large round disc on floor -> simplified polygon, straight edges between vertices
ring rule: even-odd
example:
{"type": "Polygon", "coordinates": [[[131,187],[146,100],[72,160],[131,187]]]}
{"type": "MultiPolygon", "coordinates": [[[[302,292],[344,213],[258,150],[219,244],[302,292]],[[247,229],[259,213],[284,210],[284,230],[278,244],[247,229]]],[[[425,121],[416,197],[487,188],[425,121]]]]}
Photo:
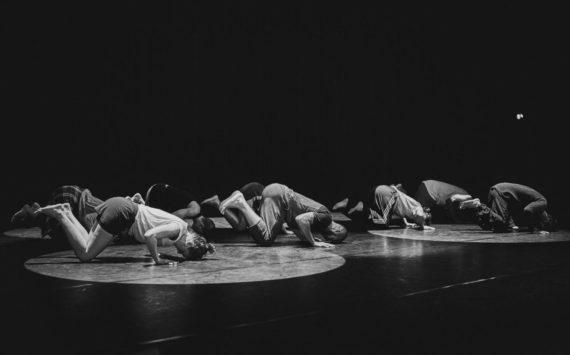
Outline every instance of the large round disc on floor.
{"type": "MultiPolygon", "coordinates": [[[[266,281],[313,275],[336,269],[344,264],[344,258],[326,250],[317,248],[308,248],[295,243],[278,243],[271,247],[259,247],[252,243],[229,243],[216,245],[217,249],[216,253],[210,254],[200,261],[188,261],[180,262],[173,266],[154,266],[145,245],[122,245],[109,247],[94,260],[88,263],[79,262],[72,250],[43,255],[29,260],[24,265],[29,270],[46,276],[92,282],[102,282],[132,284],[212,284],[266,281]]],[[[175,254],[172,248],[165,248],[160,252],[175,254]]]]}
{"type": "Polygon", "coordinates": [[[435,230],[431,231],[427,230],[424,231],[412,229],[396,228],[385,230],[369,230],[368,232],[376,235],[395,238],[428,241],[447,242],[486,243],[537,243],[560,242],[570,242],[570,231],[558,231],[543,235],[536,233],[530,233],[523,230],[516,232],[498,233],[482,230],[478,225],[472,225],[461,224],[457,225],[434,225],[435,230]]]}
{"type": "Polygon", "coordinates": [[[3,233],[5,236],[17,238],[34,239],[41,239],[41,231],[39,227],[34,227],[30,228],[17,228],[4,231],[3,233]]]}

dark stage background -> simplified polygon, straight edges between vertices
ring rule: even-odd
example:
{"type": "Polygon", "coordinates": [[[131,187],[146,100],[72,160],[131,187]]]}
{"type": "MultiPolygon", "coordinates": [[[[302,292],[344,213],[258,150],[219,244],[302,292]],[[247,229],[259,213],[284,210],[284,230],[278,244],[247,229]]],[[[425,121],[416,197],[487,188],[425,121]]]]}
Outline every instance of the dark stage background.
{"type": "Polygon", "coordinates": [[[565,126],[568,91],[568,22],[562,9],[516,6],[481,7],[425,5],[421,7],[319,2],[155,2],[129,1],[104,4],[100,2],[45,2],[2,5],[2,170],[1,226],[7,227],[10,214],[24,202],[34,200],[44,204],[53,188],[66,183],[88,187],[101,198],[143,192],[154,182],[163,182],[181,186],[203,197],[216,193],[225,195],[248,181],[281,182],[328,205],[356,186],[366,190],[373,184],[402,182],[411,194],[422,179],[434,178],[461,186],[483,198],[491,184],[506,181],[528,184],[543,192],[562,223],[569,213],[566,162],[568,136],[565,126]],[[516,121],[516,113],[524,113],[524,119],[516,121]]]}

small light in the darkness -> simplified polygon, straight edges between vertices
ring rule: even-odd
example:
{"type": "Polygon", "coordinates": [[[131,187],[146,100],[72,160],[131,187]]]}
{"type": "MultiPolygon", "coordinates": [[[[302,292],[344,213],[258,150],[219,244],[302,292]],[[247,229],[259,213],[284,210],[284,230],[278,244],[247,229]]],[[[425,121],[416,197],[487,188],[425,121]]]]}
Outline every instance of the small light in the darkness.
{"type": "Polygon", "coordinates": [[[523,114],[522,113],[518,113],[517,115],[516,113],[516,118],[517,120],[521,120],[523,118],[523,114]]]}

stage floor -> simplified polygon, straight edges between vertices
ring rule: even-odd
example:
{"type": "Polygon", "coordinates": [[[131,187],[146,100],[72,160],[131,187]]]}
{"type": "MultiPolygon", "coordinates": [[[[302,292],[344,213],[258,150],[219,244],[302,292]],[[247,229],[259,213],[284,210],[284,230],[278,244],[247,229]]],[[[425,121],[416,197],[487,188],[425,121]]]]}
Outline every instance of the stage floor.
{"type": "Polygon", "coordinates": [[[565,231],[543,236],[523,232],[505,235],[483,232],[470,225],[436,225],[432,232],[395,229],[357,233],[351,232],[345,242],[330,250],[315,250],[300,246],[295,237],[281,236],[273,247],[256,247],[249,236],[222,227],[213,238],[218,251],[202,261],[180,263],[173,267],[153,266],[144,245],[112,245],[94,263],[80,264],[73,257],[73,253],[55,245],[53,241],[30,237],[33,233],[8,233],[0,238],[3,314],[3,337],[9,345],[17,346],[17,353],[52,351],[60,353],[118,353],[165,354],[192,351],[203,353],[254,353],[289,354],[295,352],[359,353],[364,352],[414,353],[423,352],[452,353],[570,353],[565,327],[557,322],[570,319],[570,233],[565,231]]]}
{"type": "Polygon", "coordinates": [[[434,225],[435,231],[425,231],[413,229],[392,228],[388,230],[369,230],[368,232],[372,234],[394,238],[413,240],[448,242],[473,243],[541,243],[564,242],[570,242],[570,231],[562,230],[542,235],[537,233],[530,233],[524,230],[513,232],[507,232],[499,233],[483,230],[476,225],[462,224],[456,225],[434,225]]]}

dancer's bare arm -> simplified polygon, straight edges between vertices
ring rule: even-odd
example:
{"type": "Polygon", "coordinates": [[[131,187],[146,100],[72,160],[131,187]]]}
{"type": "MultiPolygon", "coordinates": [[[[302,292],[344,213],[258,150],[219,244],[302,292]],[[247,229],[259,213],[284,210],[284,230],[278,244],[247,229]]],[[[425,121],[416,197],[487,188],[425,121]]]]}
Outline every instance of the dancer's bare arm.
{"type": "Polygon", "coordinates": [[[418,228],[418,225],[414,223],[409,222],[406,218],[403,218],[403,220],[405,228],[418,228]]]}
{"type": "Polygon", "coordinates": [[[161,260],[159,256],[157,245],[159,239],[176,237],[180,232],[180,225],[177,223],[171,223],[155,227],[145,232],[144,236],[145,238],[147,247],[156,265],[170,264],[169,262],[161,260]]]}
{"type": "Polygon", "coordinates": [[[299,231],[306,241],[313,246],[316,247],[334,248],[334,245],[332,244],[319,241],[316,241],[311,231],[311,225],[313,222],[315,214],[312,212],[309,212],[298,215],[295,219],[299,227],[299,231]]]}
{"type": "Polygon", "coordinates": [[[293,230],[285,223],[283,223],[282,226],[282,232],[285,234],[289,235],[293,235],[293,234],[297,235],[294,230],[293,230]]]}

